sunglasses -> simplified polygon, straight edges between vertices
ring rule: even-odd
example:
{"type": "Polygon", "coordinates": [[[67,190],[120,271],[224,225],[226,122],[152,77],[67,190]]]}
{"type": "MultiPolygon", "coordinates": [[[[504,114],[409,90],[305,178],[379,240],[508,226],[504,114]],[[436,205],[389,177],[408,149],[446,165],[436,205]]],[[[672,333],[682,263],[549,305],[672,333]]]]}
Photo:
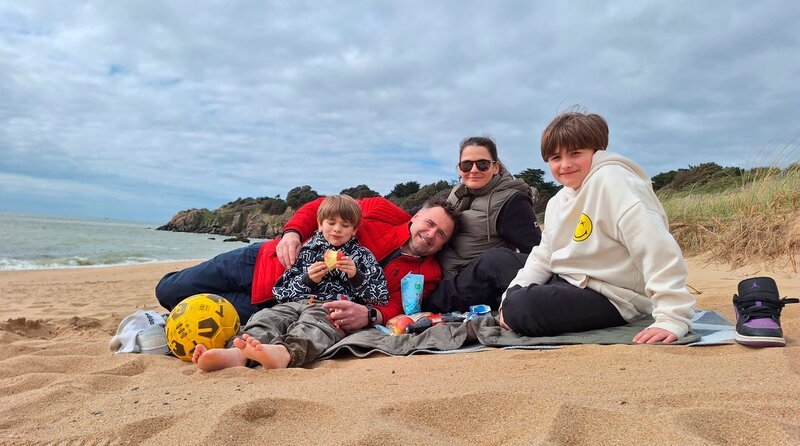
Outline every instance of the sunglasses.
{"type": "Polygon", "coordinates": [[[473,165],[477,165],[479,171],[486,171],[490,168],[492,164],[496,163],[496,161],[488,160],[478,160],[476,161],[466,160],[458,163],[458,168],[463,172],[471,172],[473,165]]]}

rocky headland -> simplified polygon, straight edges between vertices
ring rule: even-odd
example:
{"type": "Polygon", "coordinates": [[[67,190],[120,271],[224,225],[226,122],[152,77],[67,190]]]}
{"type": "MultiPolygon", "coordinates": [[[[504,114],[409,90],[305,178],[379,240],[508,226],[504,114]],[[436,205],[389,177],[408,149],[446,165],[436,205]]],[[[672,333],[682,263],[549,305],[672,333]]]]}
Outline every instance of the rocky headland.
{"type": "Polygon", "coordinates": [[[266,200],[250,198],[245,198],[228,203],[213,211],[205,208],[180,211],[167,223],[156,229],[161,230],[180,232],[206,233],[230,236],[241,239],[248,238],[273,238],[281,233],[283,227],[294,212],[292,208],[286,207],[276,209],[266,200]]]}

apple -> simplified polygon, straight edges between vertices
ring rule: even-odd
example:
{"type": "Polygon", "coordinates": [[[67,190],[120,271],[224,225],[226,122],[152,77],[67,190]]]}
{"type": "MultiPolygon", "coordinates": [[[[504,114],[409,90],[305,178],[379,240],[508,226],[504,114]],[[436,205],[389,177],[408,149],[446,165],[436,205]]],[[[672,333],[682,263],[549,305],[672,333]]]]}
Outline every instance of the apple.
{"type": "Polygon", "coordinates": [[[386,326],[390,331],[392,335],[397,335],[406,334],[406,327],[414,323],[414,319],[404,315],[400,315],[393,318],[387,322],[386,326]]]}
{"type": "Polygon", "coordinates": [[[336,268],[337,262],[342,259],[344,255],[343,251],[327,249],[323,255],[323,259],[328,270],[332,270],[336,268]]]}

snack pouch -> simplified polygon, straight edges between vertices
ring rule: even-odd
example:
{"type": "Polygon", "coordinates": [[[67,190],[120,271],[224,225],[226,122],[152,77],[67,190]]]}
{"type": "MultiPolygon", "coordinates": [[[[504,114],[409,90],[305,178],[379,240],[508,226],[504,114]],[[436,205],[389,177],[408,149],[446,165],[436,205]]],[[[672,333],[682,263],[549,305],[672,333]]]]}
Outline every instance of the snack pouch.
{"type": "Polygon", "coordinates": [[[409,273],[401,279],[401,292],[403,308],[405,314],[411,314],[421,312],[421,299],[424,282],[424,275],[409,273]]]}

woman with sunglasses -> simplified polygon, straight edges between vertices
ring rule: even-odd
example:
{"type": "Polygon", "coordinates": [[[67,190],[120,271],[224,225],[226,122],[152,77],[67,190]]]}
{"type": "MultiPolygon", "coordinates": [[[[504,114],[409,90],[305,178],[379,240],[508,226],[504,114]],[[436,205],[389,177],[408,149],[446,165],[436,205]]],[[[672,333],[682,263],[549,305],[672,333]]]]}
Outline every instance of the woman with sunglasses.
{"type": "Polygon", "coordinates": [[[460,158],[457,169],[462,182],[454,187],[448,198],[461,212],[457,232],[437,256],[446,277],[433,295],[423,301],[423,310],[444,312],[451,311],[466,311],[470,305],[488,304],[495,310],[499,304],[499,298],[527,257],[533,247],[539,244],[541,232],[534,212],[532,190],[524,181],[514,178],[498,159],[496,144],[490,137],[477,136],[464,139],[460,145],[460,158]]]}

